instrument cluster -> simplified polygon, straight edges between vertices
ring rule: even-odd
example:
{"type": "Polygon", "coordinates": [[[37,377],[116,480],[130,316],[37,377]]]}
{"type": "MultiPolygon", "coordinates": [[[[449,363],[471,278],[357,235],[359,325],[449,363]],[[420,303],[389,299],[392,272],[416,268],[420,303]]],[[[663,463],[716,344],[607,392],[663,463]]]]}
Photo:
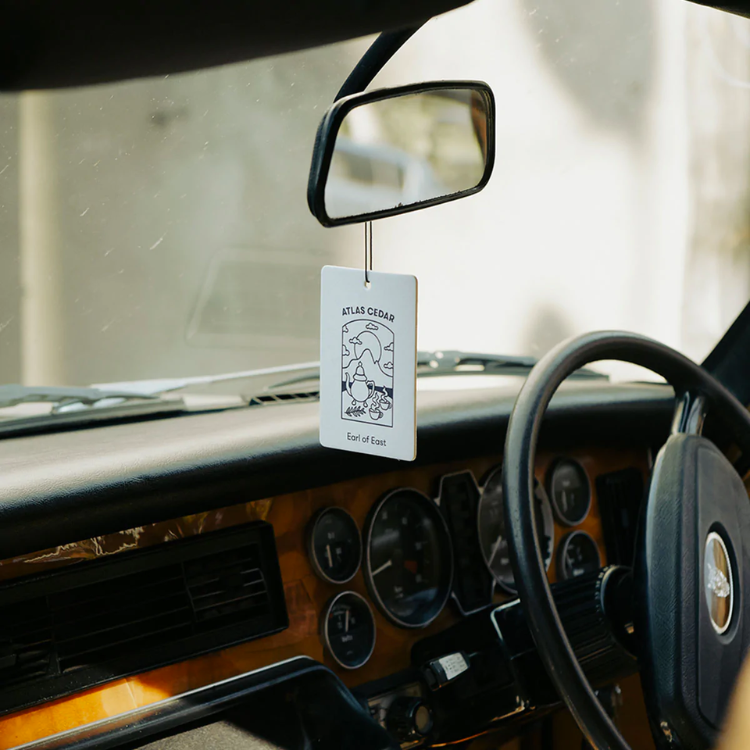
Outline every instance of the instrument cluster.
{"type": "MultiPolygon", "coordinates": [[[[361,568],[370,600],[389,621],[402,628],[423,628],[435,620],[452,596],[461,613],[468,614],[491,604],[496,591],[512,594],[516,591],[505,528],[501,466],[493,467],[479,483],[470,470],[445,475],[440,479],[438,496],[433,499],[413,488],[392,489],[372,505],[362,529],[344,508],[333,506],[322,509],[312,518],[307,531],[307,550],[316,575],[330,584],[346,584],[361,568]]],[[[577,527],[585,521],[592,503],[591,485],[585,469],[576,459],[560,458],[550,466],[544,484],[535,479],[536,522],[543,560],[548,568],[556,554],[557,579],[572,578],[600,568],[602,563],[597,542],[585,531],[577,527]],[[555,518],[560,526],[572,529],[556,542],[555,518]]],[[[321,637],[336,663],[347,669],[356,669],[366,663],[375,648],[376,626],[370,602],[355,591],[343,591],[330,600],[321,619],[321,637]]]]}

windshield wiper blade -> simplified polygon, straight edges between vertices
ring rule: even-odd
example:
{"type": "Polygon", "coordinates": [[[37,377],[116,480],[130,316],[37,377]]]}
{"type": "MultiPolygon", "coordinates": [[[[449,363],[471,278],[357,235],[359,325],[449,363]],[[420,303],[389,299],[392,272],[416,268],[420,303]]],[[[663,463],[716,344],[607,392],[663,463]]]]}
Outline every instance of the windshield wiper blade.
{"type": "MultiPolygon", "coordinates": [[[[440,375],[469,373],[500,374],[512,374],[531,370],[538,361],[535,357],[526,356],[497,355],[493,354],[464,352],[456,350],[446,350],[448,351],[418,352],[417,361],[418,368],[429,368],[421,371],[419,375],[440,375]]],[[[570,377],[581,377],[599,379],[608,379],[608,375],[585,368],[581,368],[573,373],[570,377]]]]}
{"type": "Polygon", "coordinates": [[[107,399],[128,400],[158,399],[158,395],[137,391],[133,389],[101,389],[97,387],[35,386],[25,386],[18,384],[0,385],[0,408],[8,408],[24,403],[49,403],[56,407],[60,407],[72,404],[82,404],[92,406],[107,399]]]}
{"type": "Polygon", "coordinates": [[[435,372],[483,371],[509,369],[531,369],[538,361],[533,357],[499,355],[483,353],[474,353],[457,350],[448,350],[444,351],[419,351],[417,357],[417,367],[428,367],[435,372]]]}
{"type": "Polygon", "coordinates": [[[296,374],[309,373],[304,379],[319,378],[320,362],[315,361],[251,370],[233,372],[215,375],[157,379],[115,383],[95,384],[93,388],[108,389],[133,389],[140,393],[148,393],[155,397],[162,394],[181,390],[193,386],[204,386],[235,381],[250,380],[266,376],[280,375],[285,373],[296,374]]]}

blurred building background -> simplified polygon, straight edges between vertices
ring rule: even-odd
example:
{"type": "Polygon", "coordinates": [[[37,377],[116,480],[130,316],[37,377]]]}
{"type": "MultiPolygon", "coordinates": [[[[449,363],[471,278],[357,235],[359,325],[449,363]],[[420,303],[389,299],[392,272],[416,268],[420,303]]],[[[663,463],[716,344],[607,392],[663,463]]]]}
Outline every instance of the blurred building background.
{"type": "MultiPolygon", "coordinates": [[[[478,0],[471,5],[428,23],[392,60],[374,85],[395,85],[429,79],[484,79],[494,88],[498,107],[496,168],[488,189],[470,199],[376,223],[374,229],[375,270],[414,273],[419,279],[419,346],[538,355],[566,336],[592,329],[618,328],[647,333],[701,360],[750,297],[750,22],[676,0],[478,0]]],[[[360,266],[364,257],[362,226],[325,230],[310,216],[306,203],[307,172],[317,123],[370,39],[209,71],[65,92],[5,95],[0,104],[0,382],[79,383],[211,373],[318,358],[319,270],[326,263],[360,266]]]]}

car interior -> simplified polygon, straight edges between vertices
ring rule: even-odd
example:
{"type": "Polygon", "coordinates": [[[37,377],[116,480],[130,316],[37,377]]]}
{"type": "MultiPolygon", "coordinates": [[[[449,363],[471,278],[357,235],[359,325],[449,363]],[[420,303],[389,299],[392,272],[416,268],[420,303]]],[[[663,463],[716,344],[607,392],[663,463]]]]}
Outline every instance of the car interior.
{"type": "MultiPolygon", "coordinates": [[[[380,258],[388,223],[471,205],[513,158],[498,129],[506,114],[503,92],[481,78],[437,77],[376,88],[377,75],[408,60],[409,49],[434,23],[469,12],[468,0],[118,3],[7,1],[1,84],[5,103],[23,97],[33,169],[20,170],[19,190],[32,207],[21,221],[21,242],[38,251],[8,282],[28,323],[30,369],[11,372],[18,384],[0,385],[0,750],[305,750],[314,749],[504,748],[504,750],[750,747],[741,724],[725,733],[730,716],[741,720],[748,711],[737,688],[750,642],[750,304],[732,317],[701,360],[642,333],[608,329],[576,332],[535,353],[509,355],[405,346],[399,315],[385,304],[336,305],[332,348],[253,359],[253,346],[276,352],[288,345],[270,318],[327,319],[275,290],[261,258],[250,269],[260,280],[250,291],[236,249],[223,256],[224,266],[198,272],[202,286],[186,335],[210,354],[188,376],[167,365],[174,349],[170,336],[150,338],[168,307],[150,308],[139,324],[149,357],[132,350],[104,352],[90,376],[47,376],[58,342],[38,321],[55,299],[49,281],[55,274],[79,276],[104,299],[114,293],[45,251],[44,100],[77,102],[95,114],[93,92],[367,39],[360,57],[326,78],[326,108],[287,111],[305,127],[305,146],[288,145],[295,162],[301,162],[305,191],[261,185],[304,214],[316,233],[353,227],[360,241],[349,256],[358,294],[370,295],[390,269],[380,258]],[[234,282],[259,325],[269,326],[223,368],[216,344],[242,312],[213,292],[234,282]],[[634,376],[615,378],[602,362],[635,366],[634,376]],[[322,414],[331,415],[344,446],[330,442],[322,414]],[[404,455],[393,437],[405,424],[404,455]]],[[[155,108],[150,124],[159,135],[186,117],[178,100],[155,108]]],[[[102,200],[135,208],[127,222],[149,224],[138,197],[114,190],[102,200]]],[[[246,190],[226,160],[230,185],[211,208],[220,224],[232,189],[246,190]]],[[[86,135],[85,148],[64,158],[74,167],[95,155],[104,136],[86,135]]],[[[719,13],[750,17],[750,1],[702,3],[719,13]]],[[[430,260],[450,278],[471,251],[430,260]]],[[[81,222],[90,209],[76,202],[74,188],[60,176],[62,193],[81,222]]],[[[442,289],[459,328],[474,326],[466,305],[452,304],[442,289]]],[[[310,253],[304,285],[314,284],[324,263],[310,253]]],[[[0,359],[13,357],[0,305],[0,359]]],[[[132,251],[157,254],[172,229],[132,251]]],[[[470,266],[471,275],[504,274],[499,250],[496,266],[470,266]]],[[[72,104],[53,142],[76,129],[72,104]]],[[[323,58],[272,58],[320,66],[313,77],[323,78],[323,58]]],[[[168,166],[183,183],[178,146],[168,166]]],[[[281,283],[298,263],[280,260],[281,283]]],[[[135,294],[129,302],[133,314],[147,307],[135,294]]],[[[152,293],[169,307],[171,288],[152,293]]],[[[98,225],[100,250],[111,237],[98,225]]],[[[469,41],[455,34],[456,55],[469,41]]],[[[123,160],[137,145],[118,147],[123,160]]]]}

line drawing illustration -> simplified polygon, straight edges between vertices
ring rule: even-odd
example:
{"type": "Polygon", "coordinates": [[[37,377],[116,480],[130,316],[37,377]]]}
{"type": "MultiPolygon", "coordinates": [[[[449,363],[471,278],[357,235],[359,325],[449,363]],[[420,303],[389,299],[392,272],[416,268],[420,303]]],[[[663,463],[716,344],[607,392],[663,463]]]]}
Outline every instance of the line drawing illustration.
{"type": "Polygon", "coordinates": [[[346,323],[342,328],[341,367],[341,419],[393,428],[394,395],[393,390],[395,334],[387,325],[367,319],[357,319],[346,323]]]}

